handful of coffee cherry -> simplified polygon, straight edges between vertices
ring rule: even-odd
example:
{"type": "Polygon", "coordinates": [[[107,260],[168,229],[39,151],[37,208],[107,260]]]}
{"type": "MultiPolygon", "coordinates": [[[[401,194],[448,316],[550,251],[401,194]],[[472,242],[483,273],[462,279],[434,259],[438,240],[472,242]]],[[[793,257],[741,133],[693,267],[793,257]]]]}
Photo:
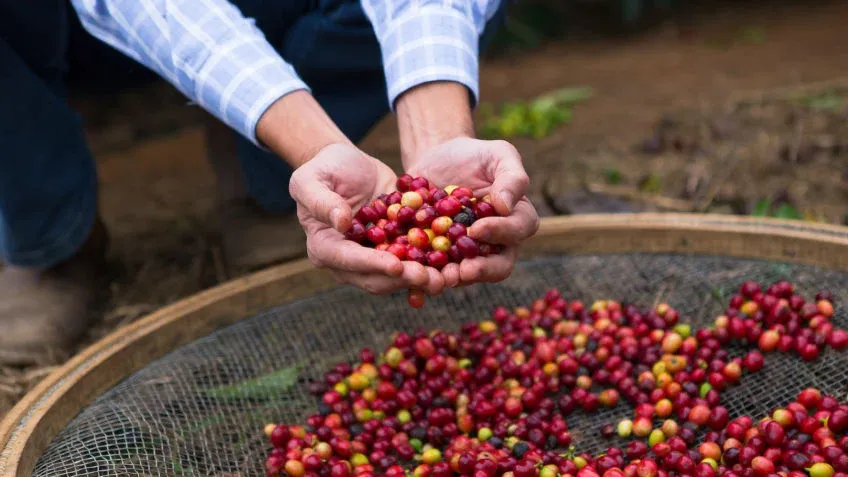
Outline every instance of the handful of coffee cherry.
{"type": "MultiPolygon", "coordinates": [[[[458,263],[463,260],[498,253],[498,246],[475,240],[467,235],[467,230],[476,220],[496,215],[490,196],[475,197],[471,188],[453,185],[442,188],[433,187],[426,178],[404,174],[397,179],[397,191],[381,195],[358,210],[346,235],[347,239],[376,249],[390,252],[402,260],[414,261],[439,270],[449,263],[458,263]]],[[[409,290],[409,304],[417,308],[423,306],[424,292],[409,290]]]]}

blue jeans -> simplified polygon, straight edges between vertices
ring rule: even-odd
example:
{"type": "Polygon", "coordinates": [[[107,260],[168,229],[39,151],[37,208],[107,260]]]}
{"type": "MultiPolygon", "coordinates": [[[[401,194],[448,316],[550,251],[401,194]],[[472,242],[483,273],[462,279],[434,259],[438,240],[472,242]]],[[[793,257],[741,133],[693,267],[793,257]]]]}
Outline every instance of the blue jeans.
{"type": "MultiPolygon", "coordinates": [[[[118,74],[141,69],[135,64],[82,33],[67,0],[0,0],[0,259],[9,264],[30,267],[50,267],[71,257],[86,240],[97,214],[97,176],[94,158],[86,143],[82,119],[66,104],[66,78],[72,58],[98,59],[88,65],[106,63],[118,74]]],[[[379,47],[373,31],[357,0],[232,0],[246,16],[254,18],[270,42],[310,86],[317,100],[350,139],[358,142],[389,110],[379,47]]],[[[283,213],[294,211],[295,205],[287,190],[292,169],[274,154],[260,150],[239,135],[237,150],[250,195],[267,211],[283,213]]],[[[504,1],[497,16],[488,24],[480,45],[485,46],[504,17],[504,1]]]]}

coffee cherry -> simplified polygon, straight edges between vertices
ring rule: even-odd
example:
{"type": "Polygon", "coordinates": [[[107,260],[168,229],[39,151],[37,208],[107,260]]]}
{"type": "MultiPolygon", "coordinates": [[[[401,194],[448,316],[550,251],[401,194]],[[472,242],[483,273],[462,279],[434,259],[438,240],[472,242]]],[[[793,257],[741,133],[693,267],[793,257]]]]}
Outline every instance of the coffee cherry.
{"type": "Polygon", "coordinates": [[[413,223],[415,219],[416,209],[408,206],[401,206],[398,210],[396,219],[399,224],[404,225],[409,225],[413,223]]]}
{"type": "Polygon", "coordinates": [[[409,207],[413,209],[418,209],[424,202],[423,198],[419,192],[410,191],[408,192],[404,192],[401,198],[401,205],[405,207],[409,207]]]}
{"type": "Polygon", "coordinates": [[[777,347],[778,343],[780,339],[780,335],[777,331],[773,330],[769,330],[762,333],[759,338],[759,349],[765,352],[769,352],[774,351],[777,347]]]}
{"type": "Polygon", "coordinates": [[[389,245],[386,251],[391,253],[401,260],[405,260],[407,257],[407,252],[409,247],[406,245],[396,243],[389,245]]]}
{"type": "Polygon", "coordinates": [[[413,290],[408,291],[408,302],[411,307],[415,308],[419,308],[423,307],[426,295],[423,291],[413,290]]]}
{"type": "Polygon", "coordinates": [[[463,211],[457,214],[453,218],[453,222],[461,224],[467,226],[465,227],[469,227],[475,222],[476,218],[473,213],[473,212],[467,209],[463,209],[463,211]]]}
{"type": "Polygon", "coordinates": [[[463,258],[467,258],[469,259],[477,257],[479,253],[479,246],[477,242],[473,239],[467,236],[463,236],[456,239],[456,244],[459,252],[463,258]]]}
{"type": "Polygon", "coordinates": [[[811,388],[807,388],[800,392],[796,399],[804,407],[809,410],[813,410],[817,408],[821,402],[822,398],[821,393],[817,389],[811,388]]]}
{"type": "Polygon", "coordinates": [[[462,206],[458,199],[454,197],[447,197],[435,203],[435,208],[440,216],[446,216],[450,218],[458,214],[462,210],[462,206]]]}
{"type": "Polygon", "coordinates": [[[442,216],[434,219],[431,224],[431,227],[435,235],[440,236],[447,235],[449,231],[453,224],[452,219],[446,216],[442,216]]]}
{"type": "Polygon", "coordinates": [[[434,251],[447,252],[451,246],[451,242],[447,237],[441,236],[435,236],[430,244],[434,251]]]}
{"type": "Polygon", "coordinates": [[[828,343],[833,349],[838,350],[842,350],[848,348],[848,331],[837,329],[831,332],[828,338],[828,343]]]}
{"type": "Polygon", "coordinates": [[[291,436],[288,427],[284,426],[274,426],[272,431],[269,436],[270,441],[272,445],[276,448],[284,448],[288,442],[291,436]]]}
{"type": "Polygon", "coordinates": [[[302,477],[305,475],[306,471],[304,464],[297,460],[287,460],[284,466],[284,470],[288,476],[293,477],[302,477]]]}
{"type": "Polygon", "coordinates": [[[480,219],[496,215],[496,212],[493,206],[489,203],[481,201],[474,204],[473,211],[477,218],[480,219]]]}
{"type": "Polygon", "coordinates": [[[413,177],[408,174],[404,174],[399,176],[396,182],[396,188],[401,192],[405,192],[410,190],[413,179],[413,177]]]}
{"type": "Polygon", "coordinates": [[[758,371],[762,368],[764,364],[764,360],[763,356],[759,353],[755,351],[750,351],[743,359],[743,364],[747,370],[753,372],[758,371]]]}
{"type": "Polygon", "coordinates": [[[430,238],[423,229],[417,227],[411,228],[407,234],[407,238],[410,246],[423,250],[428,248],[430,245],[430,238]]]}
{"type": "Polygon", "coordinates": [[[442,250],[433,250],[428,253],[427,258],[427,265],[434,268],[439,269],[439,270],[449,263],[449,259],[448,254],[442,250]]]}
{"type": "Polygon", "coordinates": [[[834,474],[834,469],[830,464],[822,462],[818,462],[810,466],[809,470],[808,470],[810,477],[832,477],[834,474]]]}
{"type": "Polygon", "coordinates": [[[430,185],[428,180],[422,177],[416,177],[412,179],[410,185],[410,189],[415,190],[424,188],[425,189],[429,189],[430,185]]]}
{"type": "Polygon", "coordinates": [[[467,235],[467,229],[465,225],[456,223],[452,223],[447,231],[447,236],[453,244],[460,238],[467,235]]]}
{"type": "MultiPolygon", "coordinates": [[[[743,415],[733,420],[721,403],[723,389],[745,384],[745,375],[765,367],[761,352],[752,349],[741,358],[731,358],[728,346],[758,346],[761,333],[752,342],[751,329],[770,326],[763,311],[779,307],[777,284],[761,292],[752,290],[739,292],[738,308],[754,301],[760,308],[744,321],[728,307],[728,328],[738,327],[740,344],[721,328],[692,331],[678,322],[677,311],[665,303],[648,311],[610,300],[593,302],[590,307],[551,291],[528,307],[496,308],[488,320],[464,325],[457,334],[444,331],[398,333],[380,359],[369,349],[361,350],[359,364],[342,363],[332,368],[311,392],[322,395],[319,412],[305,419],[308,427],[267,425],[265,431],[274,449],[264,462],[267,473],[275,476],[290,470],[307,477],[384,475],[402,477],[409,473],[419,477],[464,475],[513,477],[524,470],[530,475],[631,476],[713,475],[722,477],[787,476],[845,477],[848,469],[848,405],[811,387],[763,419],[743,415]],[[619,395],[635,406],[635,419],[600,426],[601,436],[644,437],[626,444],[624,449],[609,447],[599,457],[581,453],[569,459],[561,453],[573,443],[565,418],[578,407],[588,413],[617,403],[619,395]],[[669,416],[654,430],[652,418],[669,416]],[[708,426],[696,435],[697,426],[708,426]]],[[[767,330],[786,331],[792,352],[803,352],[806,345],[825,347],[833,329],[799,297],[794,299],[793,314],[808,314],[789,331],[790,316],[767,330]]],[[[409,245],[408,233],[384,247],[408,247],[407,255],[444,253],[440,238],[421,231],[430,241],[423,250],[409,245]]],[[[410,303],[418,297],[423,306],[424,293],[409,291],[410,303]]],[[[386,228],[390,222],[381,219],[374,227],[386,228]]],[[[792,298],[791,285],[781,285],[792,298]]]]}
{"type": "Polygon", "coordinates": [[[375,226],[367,230],[366,235],[369,241],[375,245],[382,244],[386,242],[387,238],[385,231],[381,228],[375,226]]]}
{"type": "Polygon", "coordinates": [[[807,343],[798,351],[804,361],[813,361],[817,359],[819,355],[819,351],[817,346],[812,343],[807,343]]]}
{"type": "Polygon", "coordinates": [[[427,252],[422,250],[424,249],[412,246],[409,246],[406,251],[406,260],[417,262],[426,265],[427,256],[427,252]]]}
{"type": "Polygon", "coordinates": [[[424,206],[416,211],[415,218],[415,225],[422,228],[429,228],[434,220],[438,217],[438,213],[436,211],[432,206],[424,206]]]}
{"type": "Polygon", "coordinates": [[[355,242],[361,243],[365,241],[366,237],[366,229],[360,222],[356,221],[351,226],[345,234],[346,239],[351,240],[355,242]]]}

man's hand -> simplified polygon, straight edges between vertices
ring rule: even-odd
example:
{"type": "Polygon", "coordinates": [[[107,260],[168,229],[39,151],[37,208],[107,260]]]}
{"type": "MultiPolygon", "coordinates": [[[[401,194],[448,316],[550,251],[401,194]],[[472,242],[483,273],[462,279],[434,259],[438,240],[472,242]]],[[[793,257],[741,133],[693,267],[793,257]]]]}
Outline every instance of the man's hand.
{"type": "Polygon", "coordinates": [[[396,177],[391,169],[376,159],[365,154],[353,145],[310,94],[305,91],[297,91],[278,100],[264,113],[257,126],[257,138],[296,169],[290,181],[290,193],[298,204],[298,215],[307,237],[307,249],[310,259],[316,266],[329,269],[339,281],[357,286],[371,293],[384,294],[398,289],[415,288],[431,294],[439,294],[444,287],[444,278],[436,270],[428,269],[416,262],[402,262],[393,254],[364,247],[346,239],[343,234],[351,225],[353,212],[382,193],[394,191],[396,177]]]}
{"type": "Polygon", "coordinates": [[[459,264],[450,264],[442,270],[447,286],[454,286],[476,282],[496,282],[507,278],[512,271],[517,254],[517,245],[534,234],[539,226],[539,218],[534,208],[525,195],[529,179],[523,167],[520,155],[512,145],[504,141],[486,141],[468,138],[457,138],[431,149],[423,154],[409,171],[410,175],[426,177],[435,185],[441,187],[454,184],[471,188],[477,198],[488,194],[498,215],[477,220],[468,230],[469,236],[484,242],[505,245],[504,250],[500,254],[464,260],[459,264]]]}
{"type": "Polygon", "coordinates": [[[539,218],[534,208],[525,195],[529,181],[520,156],[514,147],[505,141],[486,141],[473,139],[474,131],[468,90],[462,84],[447,82],[433,82],[412,88],[401,96],[397,103],[398,122],[404,166],[411,175],[424,177],[440,188],[453,184],[472,188],[476,196],[491,195],[493,204],[499,216],[480,219],[467,231],[472,238],[507,246],[500,254],[463,261],[459,264],[449,264],[442,271],[447,287],[476,282],[495,282],[505,279],[511,273],[517,254],[517,245],[535,233],[539,226],[539,218]]]}
{"type": "Polygon", "coordinates": [[[415,262],[399,260],[394,254],[365,247],[345,238],[344,233],[351,225],[353,212],[380,194],[395,191],[396,175],[389,167],[352,146],[345,144],[333,144],[324,148],[294,172],[290,182],[290,193],[298,204],[298,215],[307,235],[307,250],[312,263],[319,268],[328,268],[340,282],[352,284],[374,294],[384,294],[400,289],[416,288],[432,294],[441,293],[446,281],[439,272],[415,262]]]}

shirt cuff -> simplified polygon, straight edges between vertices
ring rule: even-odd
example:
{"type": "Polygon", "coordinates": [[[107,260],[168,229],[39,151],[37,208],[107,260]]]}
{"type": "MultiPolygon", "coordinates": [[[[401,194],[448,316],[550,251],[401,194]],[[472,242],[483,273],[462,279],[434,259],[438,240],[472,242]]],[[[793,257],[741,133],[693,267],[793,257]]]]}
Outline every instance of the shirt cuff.
{"type": "Polygon", "coordinates": [[[194,96],[198,99],[198,103],[259,147],[265,149],[256,136],[256,125],[263,114],[275,101],[289,93],[299,90],[311,91],[308,86],[301,80],[291,65],[284,61],[274,49],[262,38],[241,38],[232,45],[222,44],[203,64],[194,79],[194,96]]]}
{"type": "Polygon", "coordinates": [[[411,9],[399,17],[379,39],[381,48],[387,84],[389,105],[394,111],[395,101],[402,93],[415,86],[432,81],[453,81],[465,85],[471,92],[472,105],[476,105],[479,95],[478,33],[472,21],[453,9],[434,5],[411,9]]]}

